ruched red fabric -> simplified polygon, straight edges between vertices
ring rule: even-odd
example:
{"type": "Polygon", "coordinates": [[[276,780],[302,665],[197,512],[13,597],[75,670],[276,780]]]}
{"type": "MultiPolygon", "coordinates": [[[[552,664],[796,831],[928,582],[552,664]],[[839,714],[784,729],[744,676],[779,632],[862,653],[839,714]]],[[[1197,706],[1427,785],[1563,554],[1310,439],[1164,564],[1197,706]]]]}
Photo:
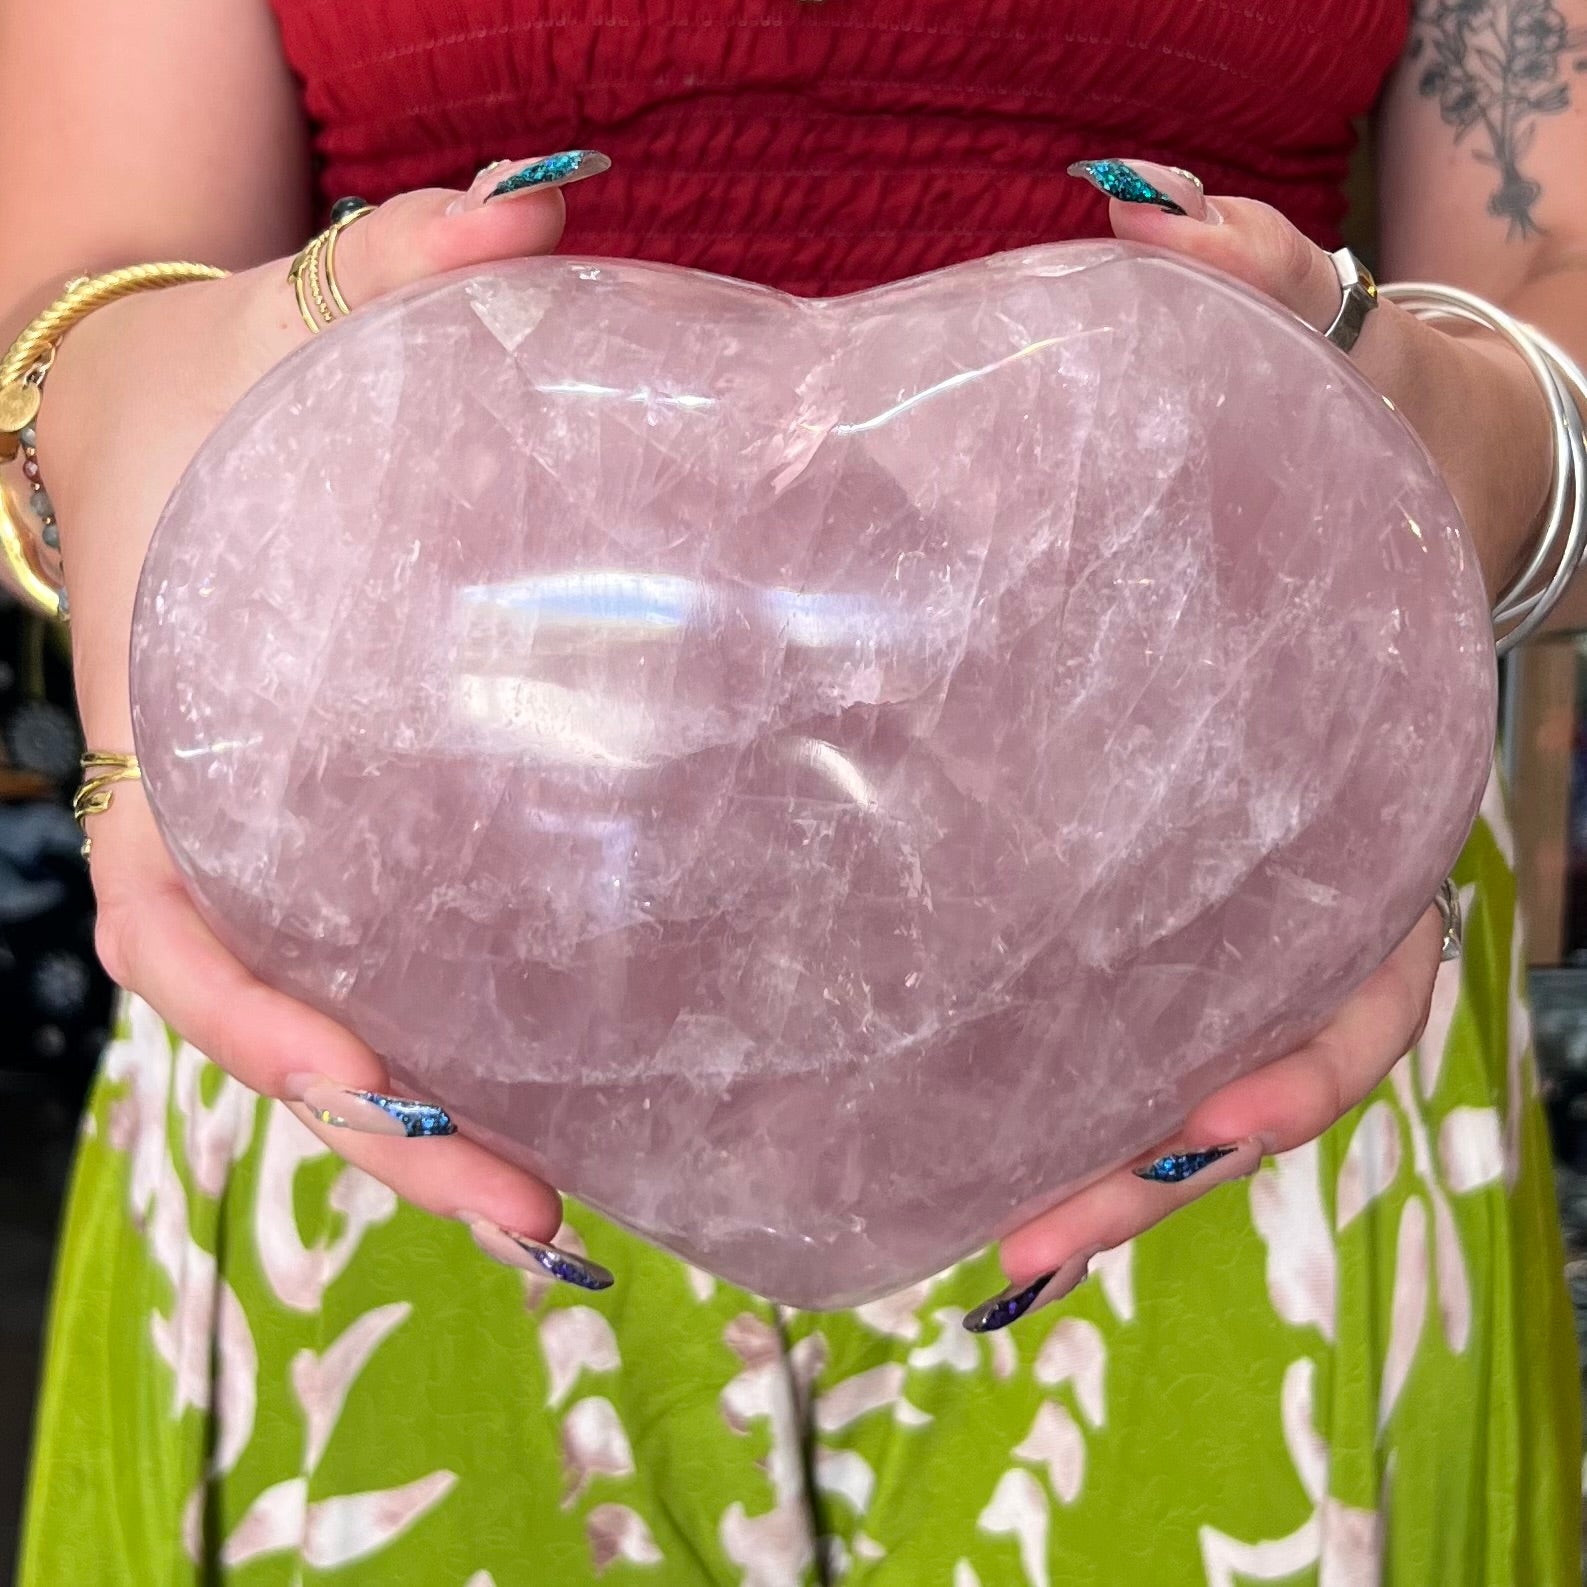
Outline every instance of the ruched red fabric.
{"type": "Polygon", "coordinates": [[[571,193],[567,251],[666,260],[772,283],[794,292],[840,292],[1027,243],[1105,232],[1105,201],[1065,172],[1073,159],[1131,155],[1191,167],[1212,189],[1276,203],[1316,240],[1335,245],[1355,119],[1370,107],[1404,43],[1406,0],[851,0],[275,0],[284,44],[313,121],[324,199],[354,193],[377,200],[411,186],[464,184],[487,161],[593,146],[613,157],[613,171],[571,193]]]}

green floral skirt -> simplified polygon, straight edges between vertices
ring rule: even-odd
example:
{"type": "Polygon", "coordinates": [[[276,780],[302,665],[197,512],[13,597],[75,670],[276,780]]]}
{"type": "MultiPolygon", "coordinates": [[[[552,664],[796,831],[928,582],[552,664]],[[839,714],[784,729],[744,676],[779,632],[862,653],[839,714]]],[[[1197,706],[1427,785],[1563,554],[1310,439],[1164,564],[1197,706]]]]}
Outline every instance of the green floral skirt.
{"type": "Polygon", "coordinates": [[[853,1313],[803,1314],[769,1305],[687,1267],[576,1207],[567,1232],[619,1273],[619,1287],[597,1298],[489,1264],[463,1230],[426,1217],[332,1156],[281,1106],[257,1101],[134,1003],[108,1058],[82,1141],[60,1259],[20,1587],[409,1587],[863,1583],[863,1587],[1242,1587],[1249,1583],[1422,1587],[1556,1587],[1578,1583],[1581,1453],[1574,1341],[1529,1041],[1508,834],[1493,798],[1456,873],[1467,903],[1467,953],[1442,979],[1424,1045],[1335,1130],[1101,1259],[1076,1294],[1001,1335],[965,1334],[962,1313],[1002,1284],[990,1255],[853,1313]]]}

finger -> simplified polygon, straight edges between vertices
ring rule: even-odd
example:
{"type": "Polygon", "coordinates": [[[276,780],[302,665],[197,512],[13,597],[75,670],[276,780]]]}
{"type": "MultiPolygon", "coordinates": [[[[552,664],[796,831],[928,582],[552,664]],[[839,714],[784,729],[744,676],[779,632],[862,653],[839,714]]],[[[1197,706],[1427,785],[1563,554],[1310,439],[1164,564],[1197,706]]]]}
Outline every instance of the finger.
{"type": "Polygon", "coordinates": [[[1434,909],[1315,1039],[1297,1051],[1223,1088],[1194,1110],[1175,1139],[1141,1162],[1107,1175],[1007,1238],[1002,1245],[1002,1261],[1013,1280],[1008,1290],[971,1314],[967,1326],[998,1327],[1062,1296],[1082,1280],[1091,1257],[1135,1237],[1217,1186],[1254,1173],[1264,1155],[1289,1149],[1315,1138],[1368,1095],[1418,1038],[1425,1023],[1440,959],[1442,924],[1434,909]]]}
{"type": "MultiPolygon", "coordinates": [[[[333,271],[345,301],[354,310],[399,289],[440,274],[507,259],[550,253],[560,240],[565,217],[561,188],[607,171],[611,162],[596,151],[576,150],[525,161],[501,161],[483,170],[468,190],[426,189],[399,195],[338,232],[333,271]]],[[[300,315],[285,261],[277,261],[257,272],[275,333],[287,345],[297,345],[311,334],[300,315]]]]}
{"type": "MultiPolygon", "coordinates": [[[[1169,165],[1132,159],[1081,162],[1070,169],[1110,196],[1109,218],[1117,237],[1165,248],[1223,271],[1274,299],[1320,333],[1330,327],[1344,299],[1339,275],[1331,257],[1272,206],[1251,199],[1204,193],[1193,174],[1169,165]]],[[[1370,315],[1350,356],[1379,389],[1392,396],[1410,346],[1421,345],[1433,330],[1390,302],[1381,299],[1370,315]]]]}
{"type": "Polygon", "coordinates": [[[1443,927],[1436,909],[1427,912],[1410,935],[1313,1040],[1294,1053],[1225,1086],[1191,1113],[1182,1132],[1187,1140],[1235,1138],[1218,1132],[1262,1135],[1275,1153],[1289,1150],[1315,1138],[1370,1094],[1418,1039],[1426,1022],[1441,958],[1443,927]]]}
{"type": "Polygon", "coordinates": [[[435,1139],[421,1151],[407,1150],[408,1142],[348,1130],[329,1121],[297,1102],[292,1109],[314,1133],[342,1158],[384,1182],[403,1200],[437,1216],[465,1220],[484,1217],[538,1239],[551,1239],[562,1222],[562,1202],[554,1189],[461,1134],[435,1139]]]}
{"type": "Polygon", "coordinates": [[[613,1279],[603,1267],[549,1242],[560,1224],[560,1200],[553,1188],[455,1133],[443,1109],[390,1096],[383,1063],[367,1046],[331,1019],[257,981],[230,954],[199,917],[159,842],[146,801],[131,784],[96,821],[93,874],[99,897],[98,948],[113,979],[142,997],[183,1037],[251,1089],[292,1102],[295,1114],[343,1158],[383,1181],[400,1197],[436,1214],[465,1221],[482,1249],[500,1261],[590,1290],[606,1289],[613,1279]],[[399,1118],[423,1120],[425,1128],[404,1128],[399,1118]],[[422,1145],[407,1136],[429,1135],[422,1145]]]}
{"type": "Polygon", "coordinates": [[[480,1146],[452,1134],[396,1127],[394,1109],[417,1108],[425,1119],[452,1125],[442,1110],[389,1097],[383,1065],[373,1052],[334,1021],[257,981],[228,953],[200,919],[155,838],[145,800],[122,796],[95,822],[100,826],[94,849],[95,883],[100,890],[99,949],[113,978],[142,997],[193,1045],[255,1091],[293,1101],[294,1113],[342,1157],[385,1183],[403,1200],[466,1223],[483,1250],[500,1260],[592,1291],[609,1287],[613,1278],[603,1267],[549,1242],[560,1224],[560,1200],[553,1189],[480,1146]],[[395,1137],[435,1133],[422,1144],[395,1137]]]}
{"type": "Polygon", "coordinates": [[[147,1000],[184,1038],[249,1087],[266,1095],[286,1097],[292,1077],[315,1074],[354,1090],[382,1091],[387,1081],[383,1064],[363,1042],[321,1013],[260,983],[225,949],[196,912],[156,830],[146,799],[137,784],[122,785],[107,812],[91,817],[94,841],[90,865],[98,902],[97,949],[111,979],[147,1000]]]}
{"type": "Polygon", "coordinates": [[[614,1283],[612,1273],[574,1248],[552,1244],[562,1222],[562,1200],[552,1188],[461,1135],[435,1140],[418,1152],[405,1142],[352,1133],[327,1122],[304,1105],[294,1105],[293,1112],[337,1155],[383,1182],[403,1200],[435,1215],[464,1222],[483,1251],[510,1266],[546,1275],[585,1290],[602,1290],[614,1283]]]}
{"type": "Polygon", "coordinates": [[[1214,1188],[1257,1171],[1267,1147],[1261,1139],[1231,1141],[1211,1152],[1190,1154],[1205,1159],[1190,1178],[1165,1184],[1143,1179],[1135,1169],[1123,1168],[1109,1173],[1008,1237],[1001,1245],[1001,1262],[1012,1280],[1008,1289],[968,1314],[965,1326],[976,1332],[993,1331],[1070,1292],[1085,1276],[1091,1258],[1122,1244],[1214,1188]]]}
{"type": "Polygon", "coordinates": [[[341,233],[336,266],[351,306],[358,306],[430,276],[502,259],[550,253],[560,240],[566,214],[560,188],[606,171],[610,161],[590,151],[573,151],[566,155],[489,167],[466,192],[431,188],[398,196],[341,233]],[[520,179],[525,185],[492,199],[492,192],[520,179]],[[536,171],[548,172],[543,180],[533,181],[536,171]]]}

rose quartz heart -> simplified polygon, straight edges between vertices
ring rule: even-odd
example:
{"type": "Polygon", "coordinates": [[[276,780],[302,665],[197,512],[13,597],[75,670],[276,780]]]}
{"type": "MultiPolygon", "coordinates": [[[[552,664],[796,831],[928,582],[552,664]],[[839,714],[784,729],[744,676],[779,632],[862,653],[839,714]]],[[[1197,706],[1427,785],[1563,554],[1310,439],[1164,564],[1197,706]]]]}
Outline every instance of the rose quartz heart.
{"type": "Polygon", "coordinates": [[[398,1086],[443,1101],[466,1131],[696,1263],[764,1294],[805,1307],[861,1302],[941,1268],[1108,1167],[1169,1137],[1198,1098],[1311,1034],[1416,921],[1461,845],[1486,780],[1496,703],[1484,592],[1454,505],[1418,442],[1341,356],[1273,305],[1172,257],[1110,243],[1033,248],[835,301],[803,301],[737,281],[635,263],[550,258],[440,282],[363,313],[285,362],[227,417],[179,486],[149,552],[133,637],[136,743],[160,826],[207,919],[258,975],[340,1019],[388,1057],[398,1086]]]}

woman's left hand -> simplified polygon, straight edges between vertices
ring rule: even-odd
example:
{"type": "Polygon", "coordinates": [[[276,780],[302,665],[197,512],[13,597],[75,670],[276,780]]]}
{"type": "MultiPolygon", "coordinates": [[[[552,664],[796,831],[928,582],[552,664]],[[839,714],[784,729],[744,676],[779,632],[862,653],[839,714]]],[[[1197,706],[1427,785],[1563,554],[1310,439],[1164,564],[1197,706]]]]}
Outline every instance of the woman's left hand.
{"type": "MultiPolygon", "coordinates": [[[[1307,1046],[1218,1090],[1191,1113],[1179,1132],[1137,1163],[1115,1170],[1005,1239],[1001,1254],[1012,1284],[965,1319],[976,1332],[999,1328],[1067,1293],[1084,1278],[1090,1258],[1139,1234],[1219,1184],[1254,1173],[1264,1156],[1312,1141],[1369,1094],[1419,1038],[1426,1021],[1444,937],[1441,915],[1432,907],[1405,941],[1307,1046]]],[[[1491,597],[1521,558],[1547,497],[1552,462],[1548,413],[1536,383],[1517,353],[1497,338],[1451,333],[1382,299],[1368,316],[1350,358],[1418,432],[1445,474],[1472,533],[1491,597]]],[[[1110,222],[1119,237],[1168,249],[1225,271],[1273,297],[1320,332],[1330,325],[1341,305],[1341,283],[1332,259],[1273,208],[1251,200],[1204,195],[1195,179],[1173,168],[1134,160],[1089,162],[1073,169],[1111,197],[1110,222]]]]}

